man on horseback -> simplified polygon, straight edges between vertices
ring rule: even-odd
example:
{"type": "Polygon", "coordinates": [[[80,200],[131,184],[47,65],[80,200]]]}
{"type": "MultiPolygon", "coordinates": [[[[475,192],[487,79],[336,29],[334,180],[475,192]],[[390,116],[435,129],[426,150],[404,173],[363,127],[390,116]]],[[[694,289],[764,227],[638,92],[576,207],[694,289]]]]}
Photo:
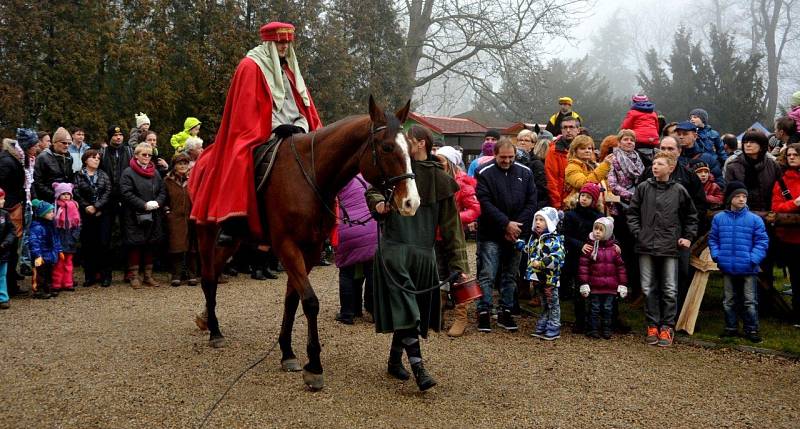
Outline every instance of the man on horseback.
{"type": "Polygon", "coordinates": [[[261,27],[260,32],[263,43],[249,51],[238,65],[229,89],[223,116],[215,142],[203,152],[192,172],[189,183],[193,204],[191,216],[198,224],[219,223],[222,228],[218,241],[219,245],[230,245],[239,237],[251,235],[259,239],[265,238],[261,225],[255,187],[254,168],[252,155],[254,148],[276,138],[280,139],[318,129],[322,124],[299,69],[293,45],[295,29],[291,23],[271,22],[261,27]]]}

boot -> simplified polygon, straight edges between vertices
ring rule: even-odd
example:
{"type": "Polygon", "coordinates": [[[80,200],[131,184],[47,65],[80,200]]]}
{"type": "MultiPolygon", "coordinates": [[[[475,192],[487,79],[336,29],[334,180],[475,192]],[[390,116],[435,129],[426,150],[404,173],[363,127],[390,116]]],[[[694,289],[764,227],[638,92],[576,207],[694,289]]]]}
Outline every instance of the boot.
{"type": "Polygon", "coordinates": [[[133,266],[129,268],[126,277],[128,277],[131,288],[136,289],[141,288],[141,281],[139,277],[139,266],[133,266]]]}
{"type": "Polygon", "coordinates": [[[437,385],[437,381],[428,374],[423,365],[421,361],[417,363],[412,365],[412,370],[414,374],[418,387],[421,391],[425,391],[437,385]]]}
{"type": "Polygon", "coordinates": [[[459,337],[463,335],[465,331],[467,324],[467,304],[460,304],[455,306],[454,313],[454,321],[451,327],[447,333],[448,336],[453,337],[459,337]]]}
{"type": "Polygon", "coordinates": [[[403,365],[402,360],[402,349],[396,356],[394,351],[391,351],[387,367],[388,374],[397,379],[404,381],[409,379],[410,375],[403,365]]]}
{"type": "Polygon", "coordinates": [[[155,279],[153,276],[153,266],[151,265],[147,265],[146,267],[145,265],[144,275],[144,279],[143,281],[144,285],[151,287],[160,287],[160,285],[155,279]]]}

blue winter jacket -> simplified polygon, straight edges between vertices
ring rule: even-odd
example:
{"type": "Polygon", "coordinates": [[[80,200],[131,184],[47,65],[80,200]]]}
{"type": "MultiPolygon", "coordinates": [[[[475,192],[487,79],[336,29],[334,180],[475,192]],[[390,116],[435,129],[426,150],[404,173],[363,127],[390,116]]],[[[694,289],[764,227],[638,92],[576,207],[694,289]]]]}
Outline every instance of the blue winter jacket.
{"type": "Polygon", "coordinates": [[[55,264],[58,260],[58,255],[62,250],[59,235],[56,230],[54,222],[41,219],[34,219],[31,223],[28,241],[32,261],[41,256],[47,264],[55,264]]]}
{"type": "Polygon", "coordinates": [[[722,169],[717,157],[710,153],[703,150],[700,140],[698,139],[692,148],[684,148],[681,153],[679,160],[681,164],[688,167],[689,160],[698,159],[706,163],[709,167],[711,173],[714,177],[716,183],[724,190],[726,183],[722,169]]]}
{"type": "Polygon", "coordinates": [[[528,167],[516,162],[507,170],[502,170],[493,160],[479,169],[476,175],[477,180],[476,195],[481,207],[481,213],[478,223],[478,239],[499,242],[504,242],[505,229],[511,220],[522,224],[521,231],[530,231],[533,217],[537,209],[537,192],[532,173],[528,167]]]}
{"type": "Polygon", "coordinates": [[[698,140],[703,148],[704,151],[713,155],[719,160],[719,163],[723,163],[727,159],[728,155],[724,148],[720,135],[717,131],[707,125],[703,128],[698,130],[698,140]]]}
{"type": "Polygon", "coordinates": [[[760,270],[759,265],[766,256],[769,244],[769,239],[762,219],[746,207],[739,211],[726,210],[714,216],[708,242],[711,256],[724,274],[740,276],[757,274],[760,270]]]}

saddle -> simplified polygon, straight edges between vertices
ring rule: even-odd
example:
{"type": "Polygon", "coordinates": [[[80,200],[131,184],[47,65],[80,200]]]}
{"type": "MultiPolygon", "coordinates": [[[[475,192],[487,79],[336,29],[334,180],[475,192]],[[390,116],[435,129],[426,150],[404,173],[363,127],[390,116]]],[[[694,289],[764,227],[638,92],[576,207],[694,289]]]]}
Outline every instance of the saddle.
{"type": "Polygon", "coordinates": [[[253,151],[254,169],[254,174],[256,189],[256,193],[261,192],[268,179],[281,144],[284,140],[273,137],[265,143],[256,147],[253,151]]]}

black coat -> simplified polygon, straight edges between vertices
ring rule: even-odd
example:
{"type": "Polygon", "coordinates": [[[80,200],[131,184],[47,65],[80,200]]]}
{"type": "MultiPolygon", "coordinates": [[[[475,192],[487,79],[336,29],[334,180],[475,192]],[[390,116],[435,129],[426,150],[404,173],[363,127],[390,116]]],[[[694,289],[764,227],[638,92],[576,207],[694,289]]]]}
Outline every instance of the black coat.
{"type": "Polygon", "coordinates": [[[85,214],[86,207],[93,206],[99,211],[104,211],[110,200],[111,192],[111,184],[108,175],[103,171],[98,169],[95,174],[96,176],[94,185],[84,170],[77,172],[74,179],[75,187],[73,191],[73,197],[79,205],[81,214],[85,214]]]}
{"type": "Polygon", "coordinates": [[[37,156],[34,168],[33,179],[34,177],[33,187],[36,198],[52,203],[55,201],[55,193],[52,185],[57,182],[64,183],[72,183],[74,175],[72,168],[72,157],[68,154],[64,155],[55,153],[47,149],[37,156]]]}
{"type": "Polygon", "coordinates": [[[540,209],[547,206],[551,206],[549,199],[549,193],[547,187],[547,178],[545,173],[544,162],[543,160],[532,153],[528,153],[518,157],[518,161],[529,168],[533,175],[533,179],[536,186],[537,194],[537,205],[536,210],[540,209]]]}
{"type": "Polygon", "coordinates": [[[0,151],[0,187],[6,192],[6,198],[5,207],[9,209],[26,200],[26,196],[24,187],[25,181],[25,171],[21,162],[12,154],[7,151],[0,151]]]}
{"type": "Polygon", "coordinates": [[[101,155],[101,162],[99,168],[105,172],[108,176],[111,184],[111,197],[113,202],[118,202],[120,197],[120,184],[122,173],[128,168],[130,161],[133,157],[133,149],[124,144],[116,148],[110,145],[103,149],[101,155]]]}
{"type": "Polygon", "coordinates": [[[13,245],[16,238],[15,227],[11,221],[9,213],[6,210],[0,209],[0,263],[7,262],[12,251],[16,251],[13,245]]]}
{"type": "Polygon", "coordinates": [[[689,194],[684,187],[675,181],[659,182],[652,178],[636,186],[627,215],[627,221],[631,233],[636,239],[635,249],[637,254],[668,257],[678,257],[678,240],[682,238],[692,241],[697,237],[698,227],[698,213],[689,194]]]}
{"type": "Polygon", "coordinates": [[[124,234],[124,244],[132,246],[159,244],[164,238],[164,217],[163,212],[167,199],[167,195],[162,178],[157,174],[151,177],[145,177],[135,172],[129,167],[123,171],[120,180],[120,189],[123,207],[122,221],[124,234]],[[147,212],[144,204],[149,201],[158,201],[159,209],[147,212]],[[152,222],[146,223],[141,223],[136,215],[152,213],[152,222]]]}
{"type": "MultiPolygon", "coordinates": [[[[690,171],[685,166],[678,163],[675,169],[669,179],[682,185],[689,194],[696,209],[700,220],[701,231],[707,230],[705,218],[708,205],[704,188],[702,183],[694,172],[690,171]]],[[[642,183],[653,177],[652,168],[647,167],[638,182],[642,183]]]]}
{"type": "Polygon", "coordinates": [[[508,170],[501,170],[493,160],[480,168],[476,175],[478,183],[476,190],[476,194],[481,206],[481,212],[478,225],[478,239],[501,242],[504,240],[505,228],[511,220],[522,224],[522,231],[530,231],[532,219],[537,207],[537,192],[532,173],[530,169],[518,163],[514,163],[508,170]]]}
{"type": "Polygon", "coordinates": [[[564,236],[564,242],[567,253],[565,264],[562,272],[567,273],[576,273],[578,260],[581,254],[583,245],[587,242],[589,235],[592,231],[594,222],[604,215],[600,211],[592,207],[585,207],[578,205],[572,210],[566,211],[564,216],[562,229],[564,236]]]}
{"type": "Polygon", "coordinates": [[[728,181],[741,181],[748,189],[748,197],[747,202],[749,210],[760,211],[770,211],[772,202],[772,193],[778,178],[782,175],[780,167],[777,162],[767,156],[762,156],[760,160],[755,161],[753,167],[757,175],[755,178],[747,177],[747,170],[748,161],[746,155],[740,154],[728,163],[725,174],[728,181]],[[758,186],[751,186],[751,182],[756,182],[758,186]]]}

